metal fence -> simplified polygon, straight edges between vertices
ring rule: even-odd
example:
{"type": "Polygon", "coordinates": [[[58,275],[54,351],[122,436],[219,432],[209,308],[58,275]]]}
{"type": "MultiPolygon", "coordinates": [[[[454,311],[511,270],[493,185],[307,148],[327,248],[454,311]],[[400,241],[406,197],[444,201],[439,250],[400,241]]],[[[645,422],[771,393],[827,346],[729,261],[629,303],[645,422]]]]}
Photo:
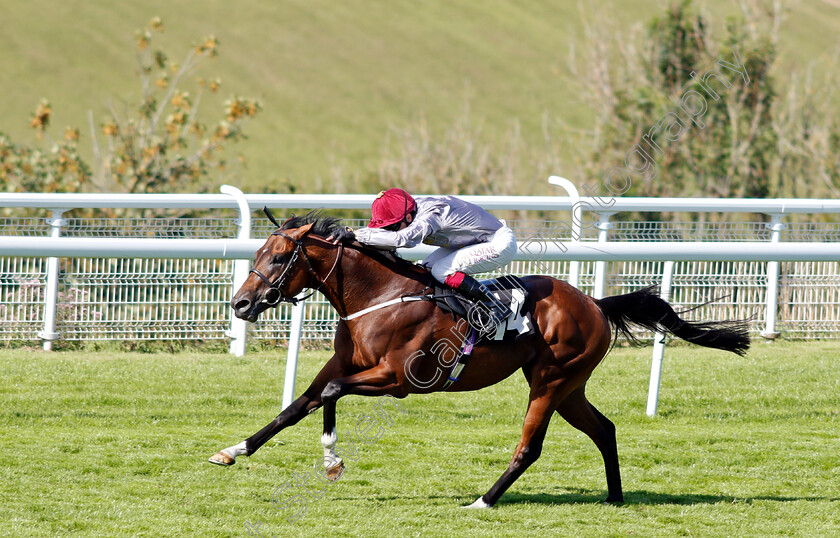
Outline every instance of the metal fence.
{"type": "MultiPolygon", "coordinates": [[[[227,303],[232,293],[233,261],[197,259],[60,258],[56,328],[62,340],[222,340],[229,337],[230,313],[227,303]]],[[[689,308],[721,296],[721,300],[691,313],[693,319],[752,318],[752,330],[758,334],[764,327],[768,272],[768,262],[736,262],[688,261],[675,263],[670,301],[679,308],[689,308]]],[[[840,332],[840,262],[780,262],[779,267],[779,304],[777,328],[785,338],[836,338],[840,332]]],[[[37,341],[43,327],[47,272],[46,258],[0,258],[0,341],[37,341]]],[[[66,219],[61,235],[74,237],[235,238],[237,233],[236,218],[180,218],[66,219]]],[[[718,223],[611,222],[609,241],[768,241],[771,233],[764,222],[718,223]]],[[[579,288],[590,294],[595,292],[597,263],[605,263],[605,295],[624,293],[661,281],[664,261],[581,262],[579,288]]],[[[303,340],[320,341],[331,339],[337,322],[336,314],[319,293],[307,302],[303,328],[303,340]]],[[[291,309],[286,304],[265,314],[249,330],[250,338],[281,341],[289,338],[291,309]]],[[[840,237],[840,224],[790,224],[780,232],[780,241],[836,242],[840,237]]],[[[509,222],[521,242],[537,237],[569,242],[568,226],[557,221],[516,220],[509,222]]],[[[42,237],[51,235],[51,225],[46,218],[7,218],[0,220],[0,234],[7,236],[42,237]]],[[[541,273],[567,280],[571,265],[566,261],[533,262],[512,262],[505,271],[518,275],[541,273]]],[[[259,221],[251,233],[254,238],[266,237],[272,228],[259,221]]],[[[598,229],[584,230],[583,241],[597,241],[598,229]]],[[[363,221],[349,221],[352,226],[362,225],[363,221]]]]}

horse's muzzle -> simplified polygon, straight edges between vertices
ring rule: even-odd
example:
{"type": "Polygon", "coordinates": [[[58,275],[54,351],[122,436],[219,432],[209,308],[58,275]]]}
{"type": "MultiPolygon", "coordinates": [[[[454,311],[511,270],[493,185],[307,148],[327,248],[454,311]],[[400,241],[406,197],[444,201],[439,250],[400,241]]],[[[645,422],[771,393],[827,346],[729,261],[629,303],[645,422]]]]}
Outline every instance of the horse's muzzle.
{"type": "Polygon", "coordinates": [[[259,314],[258,308],[259,304],[243,296],[234,296],[229,304],[234,311],[236,317],[251,322],[255,322],[259,314]]]}

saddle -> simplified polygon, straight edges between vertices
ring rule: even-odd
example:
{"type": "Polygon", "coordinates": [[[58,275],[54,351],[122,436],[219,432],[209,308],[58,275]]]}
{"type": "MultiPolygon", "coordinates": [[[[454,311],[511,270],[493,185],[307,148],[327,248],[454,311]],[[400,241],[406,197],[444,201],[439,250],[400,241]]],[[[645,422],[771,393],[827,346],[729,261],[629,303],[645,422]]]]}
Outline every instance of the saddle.
{"type": "MultiPolygon", "coordinates": [[[[478,330],[470,325],[457,358],[454,362],[449,375],[440,390],[446,390],[459,379],[471,356],[475,345],[482,339],[486,341],[499,341],[508,338],[516,338],[534,333],[535,329],[530,313],[525,311],[524,305],[528,294],[523,281],[518,277],[507,275],[496,279],[487,280],[480,282],[490,289],[497,300],[510,307],[511,313],[497,328],[495,333],[480,334],[478,330]]],[[[475,308],[486,308],[455,290],[434,280],[431,295],[424,292],[421,299],[433,302],[444,311],[452,314],[454,319],[461,318],[469,323],[470,311],[475,308]]]]}
{"type": "MultiPolygon", "coordinates": [[[[481,281],[492,293],[498,301],[510,307],[512,313],[498,327],[494,334],[486,335],[488,340],[502,340],[509,336],[517,337],[534,333],[534,324],[529,312],[524,312],[524,307],[528,294],[523,281],[518,277],[510,275],[506,275],[499,278],[481,281]]],[[[433,302],[444,311],[453,315],[453,319],[460,318],[466,320],[470,319],[469,312],[475,308],[484,308],[473,300],[459,293],[454,289],[435,281],[433,288],[433,293],[424,295],[424,299],[433,302]]]]}

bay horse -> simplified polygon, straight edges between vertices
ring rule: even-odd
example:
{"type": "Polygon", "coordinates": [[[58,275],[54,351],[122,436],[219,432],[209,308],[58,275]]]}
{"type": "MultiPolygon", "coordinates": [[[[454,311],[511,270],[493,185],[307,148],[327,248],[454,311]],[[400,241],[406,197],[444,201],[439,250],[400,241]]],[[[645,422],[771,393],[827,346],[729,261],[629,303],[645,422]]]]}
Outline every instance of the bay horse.
{"type": "MultiPolygon", "coordinates": [[[[325,476],[332,480],[340,478],[345,466],[333,450],[336,444],[336,403],[342,396],[352,395],[405,397],[410,394],[436,392],[443,388],[447,375],[440,376],[440,365],[433,348],[457,326],[454,317],[427,300],[390,305],[353,317],[351,315],[409,294],[419,294],[434,283],[431,274],[424,267],[357,243],[337,244],[327,239],[339,229],[339,220],[314,213],[285,220],[256,253],[253,269],[230,303],[237,317],[254,323],[262,312],[282,301],[289,301],[305,288],[319,290],[341,317],[334,339],[334,353],[302,395],[263,428],[242,442],[216,453],[209,461],[222,465],[232,465],[238,455],[251,455],[281,430],[293,425],[320,407],[324,408],[323,444],[325,456],[325,476]],[[437,381],[419,384],[416,379],[437,381]]],[[[594,441],[605,463],[609,504],[623,501],[614,425],[585,396],[586,381],[611,347],[611,328],[634,341],[629,324],[673,335],[699,345],[744,354],[750,345],[745,322],[691,322],[684,320],[650,288],[596,300],[563,281],[545,276],[522,277],[528,296],[523,307],[531,316],[536,330],[513,341],[478,342],[459,380],[444,390],[451,392],[477,390],[497,383],[521,369],[531,389],[520,441],[504,474],[470,508],[491,508],[509,487],[539,457],[549,422],[555,412],[594,441]]]]}

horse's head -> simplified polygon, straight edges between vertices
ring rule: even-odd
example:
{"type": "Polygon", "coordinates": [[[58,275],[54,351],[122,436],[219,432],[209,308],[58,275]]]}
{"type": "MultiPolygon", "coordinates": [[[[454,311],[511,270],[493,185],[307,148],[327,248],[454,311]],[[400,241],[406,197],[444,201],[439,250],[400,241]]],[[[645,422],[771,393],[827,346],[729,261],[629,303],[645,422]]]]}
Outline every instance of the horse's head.
{"type": "Polygon", "coordinates": [[[283,226],[279,227],[256,253],[254,265],[245,282],[234,295],[230,303],[237,317],[254,322],[263,311],[284,301],[288,301],[305,288],[311,276],[302,241],[313,226],[312,222],[296,228],[286,228],[288,221],[283,226]]]}

